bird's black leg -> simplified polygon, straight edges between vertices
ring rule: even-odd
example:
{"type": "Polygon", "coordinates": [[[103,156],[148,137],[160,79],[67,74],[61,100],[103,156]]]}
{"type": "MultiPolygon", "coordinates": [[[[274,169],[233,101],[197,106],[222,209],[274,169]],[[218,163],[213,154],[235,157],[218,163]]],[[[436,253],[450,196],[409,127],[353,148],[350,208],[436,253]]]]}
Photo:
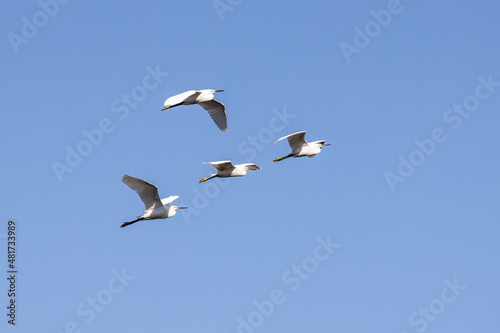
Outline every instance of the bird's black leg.
{"type": "Polygon", "coordinates": [[[213,178],[217,177],[217,175],[213,175],[210,177],[201,179],[199,182],[200,183],[207,181],[213,178]]]}
{"type": "Polygon", "coordinates": [[[296,154],[290,153],[292,154],[286,155],[287,156],[277,158],[272,161],[275,162],[281,161],[290,157],[294,156],[296,154]]]}
{"type": "Polygon", "coordinates": [[[135,220],[130,222],[126,222],[121,225],[122,228],[137,222],[145,219],[141,217],[142,218],[139,218],[135,220]]]}
{"type": "Polygon", "coordinates": [[[168,109],[181,105],[183,105],[183,103],[179,103],[174,105],[164,107],[162,110],[163,111],[167,109],[168,109]]]}

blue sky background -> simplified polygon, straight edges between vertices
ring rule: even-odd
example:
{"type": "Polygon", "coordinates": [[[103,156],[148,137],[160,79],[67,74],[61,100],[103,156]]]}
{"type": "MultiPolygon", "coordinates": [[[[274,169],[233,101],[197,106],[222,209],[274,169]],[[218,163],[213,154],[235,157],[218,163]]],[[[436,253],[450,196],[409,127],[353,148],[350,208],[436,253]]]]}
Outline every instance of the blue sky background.
{"type": "Polygon", "coordinates": [[[446,121],[447,109],[473,99],[481,77],[500,83],[499,4],[495,1],[455,1],[401,0],[389,24],[372,33],[369,44],[347,59],[339,45],[355,45],[355,28],[377,27],[370,12],[386,10],[392,1],[265,1],[220,1],[233,9],[218,14],[212,1],[72,2],[61,4],[53,17],[44,16],[37,1],[3,3],[1,12],[2,86],[1,176],[2,202],[0,236],[3,273],[7,270],[5,235],[9,218],[18,222],[17,327],[7,324],[7,281],[0,282],[2,332],[334,332],[490,332],[499,331],[499,244],[500,87],[478,88],[487,96],[456,129],[457,119],[446,121]],[[161,197],[180,195],[176,203],[192,207],[168,220],[146,221],[123,229],[119,226],[144,212],[140,198],[120,180],[125,173],[157,184],[161,197]],[[220,132],[203,109],[195,105],[160,112],[166,98],[188,89],[225,89],[216,98],[226,105],[229,132],[220,132]],[[313,159],[302,158],[273,163],[272,159],[289,153],[287,142],[271,143],[282,136],[306,129],[309,141],[324,139],[333,144],[313,159]],[[447,138],[406,177],[391,188],[384,175],[389,171],[397,176],[401,158],[420,158],[415,140],[427,142],[436,128],[447,138]],[[201,162],[229,159],[238,163],[256,162],[263,170],[249,172],[246,177],[198,184],[198,180],[211,174],[215,169],[201,162]],[[109,128],[80,162],[58,178],[53,168],[54,162],[66,164],[67,150],[85,146],[85,132],[98,128],[103,119],[109,128]],[[23,17],[32,23],[34,15],[41,27],[21,44],[12,47],[12,33],[22,37],[23,17]],[[319,238],[341,245],[323,261],[313,260],[319,238]],[[265,304],[274,290],[281,291],[281,304],[276,304],[272,314],[259,314],[255,301],[265,304]],[[154,89],[141,90],[144,78],[157,68],[163,75],[154,89]],[[147,91],[126,115],[122,95],[128,95],[147,91]],[[303,279],[291,273],[293,266],[305,264],[311,272],[303,279]],[[468,287],[454,295],[444,281],[468,287]],[[93,297],[107,304],[94,311],[88,302],[93,297]],[[123,271],[131,278],[121,285],[114,275],[123,271]],[[283,122],[276,113],[291,115],[283,122]],[[420,313],[430,307],[430,318],[420,313]]]}

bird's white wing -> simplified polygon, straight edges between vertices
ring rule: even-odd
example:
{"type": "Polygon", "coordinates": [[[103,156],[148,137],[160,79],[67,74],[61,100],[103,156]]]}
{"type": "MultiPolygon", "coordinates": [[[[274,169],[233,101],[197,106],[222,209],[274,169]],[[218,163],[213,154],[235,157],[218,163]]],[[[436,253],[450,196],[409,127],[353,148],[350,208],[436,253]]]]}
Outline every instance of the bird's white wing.
{"type": "Polygon", "coordinates": [[[217,169],[218,171],[222,171],[227,170],[234,168],[234,166],[231,161],[216,161],[212,162],[204,162],[211,165],[217,169]]]}
{"type": "Polygon", "coordinates": [[[194,90],[190,90],[180,94],[170,97],[164,102],[164,106],[171,106],[176,105],[185,101],[194,95],[200,94],[199,92],[194,90]]]}
{"type": "Polygon", "coordinates": [[[161,203],[164,205],[172,203],[172,202],[178,198],[180,197],[178,196],[169,196],[169,197],[162,199],[161,198],[161,203]]]}
{"type": "Polygon", "coordinates": [[[297,132],[283,137],[274,142],[276,143],[286,138],[287,138],[290,146],[292,150],[300,149],[306,143],[305,137],[306,131],[300,131],[302,132],[297,132]]]}
{"type": "Polygon", "coordinates": [[[209,100],[211,101],[201,102],[197,103],[204,108],[210,115],[215,124],[217,125],[219,129],[223,131],[227,131],[227,119],[225,111],[225,107],[222,103],[215,100],[209,100]]]}
{"type": "Polygon", "coordinates": [[[255,164],[251,163],[243,163],[245,164],[240,164],[245,167],[249,170],[261,170],[261,168],[255,164]]]}
{"type": "Polygon", "coordinates": [[[145,210],[158,206],[162,206],[162,203],[159,197],[157,187],[154,185],[141,179],[133,177],[127,175],[123,175],[122,181],[132,189],[137,192],[143,202],[145,206],[145,210]]]}

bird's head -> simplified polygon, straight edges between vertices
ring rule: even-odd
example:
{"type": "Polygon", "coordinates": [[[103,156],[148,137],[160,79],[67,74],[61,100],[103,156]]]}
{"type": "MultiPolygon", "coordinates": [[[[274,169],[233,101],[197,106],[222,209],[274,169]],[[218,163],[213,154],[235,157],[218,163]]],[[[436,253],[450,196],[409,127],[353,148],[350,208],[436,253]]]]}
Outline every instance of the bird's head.
{"type": "Polygon", "coordinates": [[[251,163],[248,163],[244,165],[244,170],[261,170],[261,168],[260,167],[256,165],[251,163]]]}
{"type": "Polygon", "coordinates": [[[175,215],[176,215],[176,211],[179,209],[186,209],[189,207],[185,207],[173,206],[173,205],[169,207],[169,214],[168,212],[169,217],[171,217],[175,215]]]}
{"type": "Polygon", "coordinates": [[[324,141],[320,142],[319,141],[318,146],[319,148],[323,148],[325,146],[330,146],[331,144],[324,143],[324,141]]]}

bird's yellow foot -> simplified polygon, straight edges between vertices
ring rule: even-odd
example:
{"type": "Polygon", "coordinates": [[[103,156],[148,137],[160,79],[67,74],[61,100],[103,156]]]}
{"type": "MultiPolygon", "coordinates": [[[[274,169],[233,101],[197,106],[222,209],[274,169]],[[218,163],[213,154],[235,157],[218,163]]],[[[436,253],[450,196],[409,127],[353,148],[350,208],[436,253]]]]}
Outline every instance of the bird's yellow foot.
{"type": "Polygon", "coordinates": [[[208,178],[204,178],[200,180],[199,183],[200,183],[204,182],[208,180],[208,178]]]}
{"type": "Polygon", "coordinates": [[[277,158],[273,160],[273,162],[277,162],[283,160],[283,158],[277,158]]]}
{"type": "Polygon", "coordinates": [[[162,112],[163,111],[167,109],[171,107],[169,106],[164,106],[166,107],[162,108],[162,112]]]}

